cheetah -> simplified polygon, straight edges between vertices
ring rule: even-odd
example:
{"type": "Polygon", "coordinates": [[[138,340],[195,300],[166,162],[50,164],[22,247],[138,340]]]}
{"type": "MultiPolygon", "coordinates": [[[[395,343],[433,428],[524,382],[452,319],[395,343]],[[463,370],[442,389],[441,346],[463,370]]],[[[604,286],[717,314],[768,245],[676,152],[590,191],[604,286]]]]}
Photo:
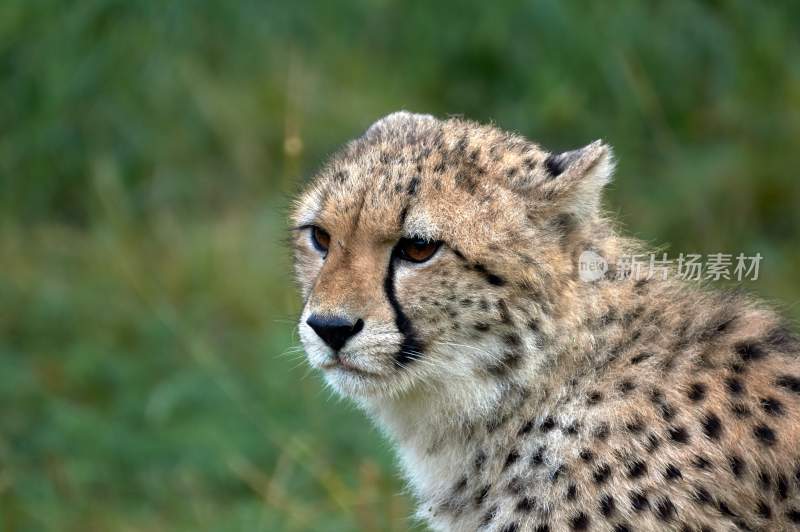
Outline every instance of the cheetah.
{"type": "Polygon", "coordinates": [[[297,200],[291,217],[296,279],[304,302],[298,329],[310,365],[321,370],[326,384],[361,407],[395,444],[404,475],[417,501],[417,517],[437,531],[495,531],[500,532],[582,530],[623,532],[641,530],[707,531],[800,529],[800,342],[791,325],[766,305],[739,291],[721,291],[670,276],[637,279],[615,266],[590,281],[580,278],[579,259],[587,250],[614,266],[641,252],[644,245],[621,235],[601,207],[602,191],[613,175],[612,148],[600,141],[566,153],[551,153],[518,135],[461,119],[397,112],[381,119],[332,157],[297,200]]]}

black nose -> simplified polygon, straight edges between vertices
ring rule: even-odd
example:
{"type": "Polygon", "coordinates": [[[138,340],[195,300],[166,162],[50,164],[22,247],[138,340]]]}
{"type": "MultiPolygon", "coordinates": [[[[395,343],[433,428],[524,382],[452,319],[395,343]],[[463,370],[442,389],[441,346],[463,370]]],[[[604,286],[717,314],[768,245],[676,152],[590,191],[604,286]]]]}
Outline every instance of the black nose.
{"type": "Polygon", "coordinates": [[[354,323],[346,318],[339,316],[321,316],[313,313],[306,322],[327,345],[337,352],[347,341],[347,340],[362,330],[364,324],[363,320],[359,319],[354,323]]]}

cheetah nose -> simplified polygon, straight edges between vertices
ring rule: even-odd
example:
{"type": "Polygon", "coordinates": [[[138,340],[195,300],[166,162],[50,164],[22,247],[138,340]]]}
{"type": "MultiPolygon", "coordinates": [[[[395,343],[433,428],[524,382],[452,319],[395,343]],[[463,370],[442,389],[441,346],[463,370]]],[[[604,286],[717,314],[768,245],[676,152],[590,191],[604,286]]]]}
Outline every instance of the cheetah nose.
{"type": "Polygon", "coordinates": [[[327,345],[336,351],[342,348],[348,340],[362,330],[364,323],[362,319],[355,320],[355,323],[344,317],[340,316],[321,316],[317,314],[313,314],[305,321],[327,345]]]}

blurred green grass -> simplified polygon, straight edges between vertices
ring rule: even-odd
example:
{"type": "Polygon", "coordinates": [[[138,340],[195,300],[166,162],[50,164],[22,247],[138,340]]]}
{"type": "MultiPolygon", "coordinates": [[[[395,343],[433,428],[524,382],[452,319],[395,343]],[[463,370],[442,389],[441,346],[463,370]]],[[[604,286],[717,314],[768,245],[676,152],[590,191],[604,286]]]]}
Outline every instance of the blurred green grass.
{"type": "Polygon", "coordinates": [[[373,119],[397,109],[461,115],[519,131],[553,149],[571,148],[601,137],[615,146],[620,166],[607,204],[636,235],[675,252],[763,254],[761,279],[745,287],[781,303],[790,317],[800,317],[800,179],[800,4],[793,2],[700,1],[587,3],[576,1],[483,2],[358,0],[348,1],[203,2],[7,0],[0,5],[0,311],[0,530],[409,530],[411,509],[387,444],[351,405],[331,397],[303,363],[293,325],[299,305],[291,285],[290,261],[284,246],[285,214],[291,195],[337,145],[362,131],[373,119]]]}

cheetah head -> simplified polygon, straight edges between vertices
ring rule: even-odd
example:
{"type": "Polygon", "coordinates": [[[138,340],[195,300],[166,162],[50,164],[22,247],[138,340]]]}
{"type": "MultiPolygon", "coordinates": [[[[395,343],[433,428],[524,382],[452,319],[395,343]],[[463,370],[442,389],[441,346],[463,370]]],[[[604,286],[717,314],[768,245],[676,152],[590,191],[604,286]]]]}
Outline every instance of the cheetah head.
{"type": "Polygon", "coordinates": [[[544,337],[557,334],[552,318],[576,285],[575,256],[576,244],[598,230],[600,190],[610,179],[613,164],[609,148],[598,141],[572,153],[552,154],[519,136],[459,119],[439,120],[431,116],[398,112],[381,119],[332,158],[297,200],[292,217],[295,270],[304,303],[298,330],[311,365],[322,370],[327,382],[340,393],[359,398],[397,398],[416,390],[438,391],[455,388],[464,383],[509,381],[518,368],[544,365],[544,337]]]}

